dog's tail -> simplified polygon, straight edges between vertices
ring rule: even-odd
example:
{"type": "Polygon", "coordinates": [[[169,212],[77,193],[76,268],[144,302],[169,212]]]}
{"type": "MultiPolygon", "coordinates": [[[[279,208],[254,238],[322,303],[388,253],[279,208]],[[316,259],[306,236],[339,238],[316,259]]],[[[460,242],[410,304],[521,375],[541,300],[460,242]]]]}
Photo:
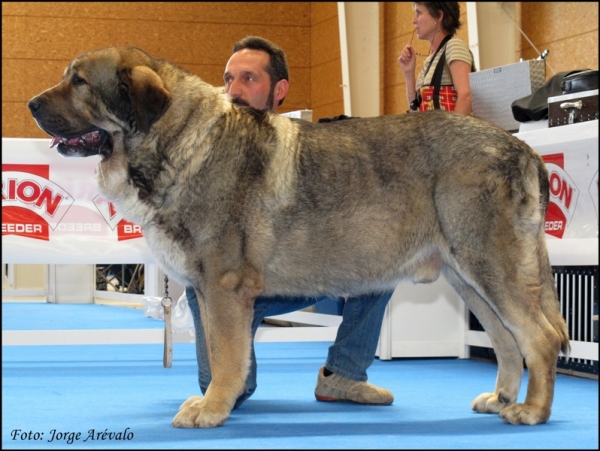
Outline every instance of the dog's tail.
{"type": "Polygon", "coordinates": [[[549,183],[548,172],[542,159],[538,156],[537,168],[539,184],[539,205],[541,216],[539,231],[537,251],[540,270],[541,292],[541,307],[544,314],[558,334],[560,338],[561,346],[561,350],[567,357],[570,351],[570,345],[568,329],[564,318],[561,313],[560,304],[550,262],[546,244],[545,231],[545,217],[549,201],[549,183]]]}

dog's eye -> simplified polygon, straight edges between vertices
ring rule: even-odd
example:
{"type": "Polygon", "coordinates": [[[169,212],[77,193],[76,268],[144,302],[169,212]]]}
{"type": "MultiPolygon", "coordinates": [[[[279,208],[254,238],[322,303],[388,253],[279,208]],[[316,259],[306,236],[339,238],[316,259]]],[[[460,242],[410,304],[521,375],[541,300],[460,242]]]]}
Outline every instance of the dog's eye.
{"type": "Polygon", "coordinates": [[[72,84],[77,85],[87,84],[86,83],[86,81],[82,78],[77,75],[78,74],[73,74],[72,79],[72,84]]]}

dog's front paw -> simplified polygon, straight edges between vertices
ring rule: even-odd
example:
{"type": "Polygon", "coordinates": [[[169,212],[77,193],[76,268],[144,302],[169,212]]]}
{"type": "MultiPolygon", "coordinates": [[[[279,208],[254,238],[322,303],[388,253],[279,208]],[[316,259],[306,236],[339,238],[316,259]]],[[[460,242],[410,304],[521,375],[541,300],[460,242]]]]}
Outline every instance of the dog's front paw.
{"type": "Polygon", "coordinates": [[[548,408],[534,406],[526,404],[514,404],[500,411],[500,416],[504,422],[512,424],[522,424],[533,425],[547,422],[550,416],[550,409],[548,408]]]}
{"type": "Polygon", "coordinates": [[[202,400],[203,398],[203,396],[192,396],[189,398],[184,402],[183,402],[179,408],[179,411],[182,411],[182,409],[189,407],[193,404],[202,400]]]}
{"type": "Polygon", "coordinates": [[[230,413],[228,409],[218,409],[206,402],[206,398],[199,396],[192,396],[181,405],[179,411],[173,420],[172,427],[189,428],[207,428],[221,426],[227,419],[230,413]]]}
{"type": "Polygon", "coordinates": [[[508,406],[512,404],[512,402],[501,394],[497,395],[494,393],[483,393],[473,400],[471,406],[473,410],[479,413],[499,413],[508,406]]]}

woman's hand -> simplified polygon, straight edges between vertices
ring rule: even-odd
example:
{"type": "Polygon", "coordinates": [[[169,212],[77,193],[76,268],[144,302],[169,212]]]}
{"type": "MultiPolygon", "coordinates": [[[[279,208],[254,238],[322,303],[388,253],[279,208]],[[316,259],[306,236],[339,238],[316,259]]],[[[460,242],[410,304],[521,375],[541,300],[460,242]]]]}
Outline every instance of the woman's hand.
{"type": "Polygon", "coordinates": [[[400,57],[398,58],[398,62],[400,67],[404,73],[414,73],[416,66],[416,54],[414,50],[410,44],[405,46],[401,53],[400,57]]]}

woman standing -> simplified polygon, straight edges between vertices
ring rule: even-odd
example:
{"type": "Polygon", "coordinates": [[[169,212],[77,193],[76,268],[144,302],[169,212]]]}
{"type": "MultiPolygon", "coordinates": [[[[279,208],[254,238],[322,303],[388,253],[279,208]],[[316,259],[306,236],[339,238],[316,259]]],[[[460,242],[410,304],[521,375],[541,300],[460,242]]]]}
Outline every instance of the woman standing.
{"type": "Polygon", "coordinates": [[[406,45],[397,61],[405,76],[408,103],[410,107],[409,112],[439,109],[465,114],[471,114],[471,94],[469,80],[469,73],[475,70],[473,57],[467,45],[461,39],[453,37],[461,25],[460,18],[460,8],[458,2],[413,2],[414,15],[413,22],[418,39],[430,41],[429,55],[417,54],[410,44],[406,45]],[[415,73],[417,56],[428,56],[419,75],[415,80],[415,73]]]}

